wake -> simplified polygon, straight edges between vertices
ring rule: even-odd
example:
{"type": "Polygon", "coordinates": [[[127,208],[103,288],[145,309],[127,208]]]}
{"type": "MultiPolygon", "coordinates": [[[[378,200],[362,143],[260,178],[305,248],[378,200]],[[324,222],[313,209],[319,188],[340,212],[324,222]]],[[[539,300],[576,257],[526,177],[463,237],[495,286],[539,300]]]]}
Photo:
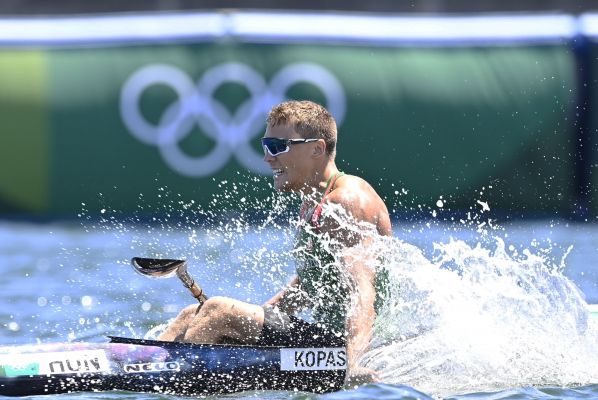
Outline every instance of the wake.
{"type": "Polygon", "coordinates": [[[598,382],[598,351],[595,345],[598,339],[597,320],[590,319],[587,305],[580,290],[562,272],[562,267],[552,266],[545,257],[526,251],[521,255],[509,254],[502,239],[494,238],[494,248],[489,249],[489,244],[471,246],[463,241],[454,239],[434,245],[434,258],[427,259],[419,248],[395,238],[379,238],[376,245],[390,274],[390,289],[389,296],[377,318],[372,349],[362,359],[362,365],[379,370],[384,383],[409,385],[423,391],[440,395],[451,393],[512,388],[516,386],[543,385],[572,386],[598,382]]]}

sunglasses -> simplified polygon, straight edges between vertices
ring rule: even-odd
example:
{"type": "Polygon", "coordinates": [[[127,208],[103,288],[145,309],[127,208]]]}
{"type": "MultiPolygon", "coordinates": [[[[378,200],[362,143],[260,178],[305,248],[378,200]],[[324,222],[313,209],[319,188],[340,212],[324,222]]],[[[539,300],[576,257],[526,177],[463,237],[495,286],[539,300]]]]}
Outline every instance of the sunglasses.
{"type": "Polygon", "coordinates": [[[280,154],[288,152],[291,144],[307,143],[316,141],[320,140],[315,138],[307,139],[291,139],[275,138],[265,137],[261,139],[261,143],[264,149],[264,152],[266,152],[272,156],[276,156],[280,154]]]}

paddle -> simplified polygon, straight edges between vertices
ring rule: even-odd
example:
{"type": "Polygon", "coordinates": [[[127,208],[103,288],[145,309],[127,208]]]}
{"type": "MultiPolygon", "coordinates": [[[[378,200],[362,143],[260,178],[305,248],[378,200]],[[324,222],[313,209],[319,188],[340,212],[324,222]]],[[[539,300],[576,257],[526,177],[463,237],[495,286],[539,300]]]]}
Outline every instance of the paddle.
{"type": "Polygon", "coordinates": [[[142,275],[154,278],[166,278],[174,276],[176,274],[183,283],[185,287],[189,289],[194,297],[198,300],[201,305],[207,298],[200,286],[196,284],[193,278],[187,273],[187,265],[185,260],[148,258],[134,257],[131,261],[134,270],[142,275]]]}

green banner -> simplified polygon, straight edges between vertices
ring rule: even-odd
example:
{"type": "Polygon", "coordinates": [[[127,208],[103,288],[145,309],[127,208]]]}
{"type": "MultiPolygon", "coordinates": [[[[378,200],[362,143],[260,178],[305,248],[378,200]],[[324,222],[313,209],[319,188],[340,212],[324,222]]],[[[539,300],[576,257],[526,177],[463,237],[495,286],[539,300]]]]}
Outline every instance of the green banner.
{"type": "MultiPolygon", "coordinates": [[[[0,51],[0,82],[14,88],[15,93],[0,92],[0,115],[7,114],[12,131],[2,134],[2,181],[0,191],[2,210],[65,216],[75,215],[84,205],[93,215],[106,206],[125,212],[135,211],[141,203],[163,188],[206,207],[223,181],[254,185],[253,178],[269,174],[257,139],[263,135],[265,114],[272,105],[287,98],[313,99],[329,107],[339,124],[338,166],[346,172],[361,175],[370,181],[397,212],[419,205],[432,208],[441,195],[450,209],[467,209],[483,199],[494,209],[519,213],[568,213],[575,196],[571,175],[574,150],[571,121],[576,95],[574,58],[566,46],[410,47],[372,47],[348,45],[250,44],[225,43],[142,45],[101,48],[58,48],[35,52],[0,51]],[[26,77],[27,86],[16,83],[26,77]]],[[[259,199],[271,194],[269,188],[254,193],[259,199]]]]}
{"type": "Polygon", "coordinates": [[[49,106],[50,102],[47,85],[47,77],[48,71],[46,54],[36,51],[0,51],[0,120],[2,124],[0,136],[0,212],[15,212],[46,213],[54,211],[50,208],[51,185],[51,171],[50,160],[52,156],[49,106]]]}

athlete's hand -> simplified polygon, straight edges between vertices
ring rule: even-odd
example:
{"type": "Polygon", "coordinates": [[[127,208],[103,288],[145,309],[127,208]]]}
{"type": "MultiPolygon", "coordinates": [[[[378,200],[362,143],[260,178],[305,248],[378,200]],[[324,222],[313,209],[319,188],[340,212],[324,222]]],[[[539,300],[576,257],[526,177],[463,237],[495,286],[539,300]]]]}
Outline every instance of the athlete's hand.
{"type": "Polygon", "coordinates": [[[372,369],[363,367],[355,367],[348,370],[345,378],[344,387],[347,389],[353,389],[364,384],[380,382],[381,381],[378,375],[378,372],[372,369]]]}

